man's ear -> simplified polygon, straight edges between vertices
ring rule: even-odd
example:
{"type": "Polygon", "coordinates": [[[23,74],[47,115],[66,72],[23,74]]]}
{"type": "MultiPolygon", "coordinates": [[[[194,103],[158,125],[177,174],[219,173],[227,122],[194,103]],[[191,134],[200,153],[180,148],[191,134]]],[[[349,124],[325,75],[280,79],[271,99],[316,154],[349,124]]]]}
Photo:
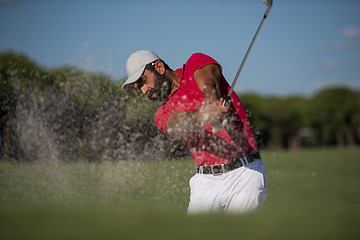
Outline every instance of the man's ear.
{"type": "Polygon", "coordinates": [[[165,74],[165,70],[166,71],[164,63],[160,60],[159,60],[157,61],[156,61],[154,66],[156,71],[160,74],[162,75],[165,74]]]}

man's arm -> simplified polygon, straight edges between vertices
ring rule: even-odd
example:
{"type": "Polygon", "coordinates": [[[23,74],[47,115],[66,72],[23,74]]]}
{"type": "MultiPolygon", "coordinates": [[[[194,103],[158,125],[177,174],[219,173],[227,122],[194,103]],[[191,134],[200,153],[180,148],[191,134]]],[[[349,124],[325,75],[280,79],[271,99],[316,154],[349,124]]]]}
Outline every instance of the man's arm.
{"type": "Polygon", "coordinates": [[[223,100],[220,94],[220,82],[222,75],[220,68],[217,64],[209,64],[202,68],[195,71],[194,74],[195,80],[200,90],[204,95],[206,105],[198,110],[191,112],[174,112],[167,120],[165,128],[167,133],[171,138],[178,139],[185,134],[191,132],[195,132],[204,131],[203,127],[206,122],[217,123],[221,123],[224,118],[224,114],[228,111],[227,107],[221,105],[223,100]]]}

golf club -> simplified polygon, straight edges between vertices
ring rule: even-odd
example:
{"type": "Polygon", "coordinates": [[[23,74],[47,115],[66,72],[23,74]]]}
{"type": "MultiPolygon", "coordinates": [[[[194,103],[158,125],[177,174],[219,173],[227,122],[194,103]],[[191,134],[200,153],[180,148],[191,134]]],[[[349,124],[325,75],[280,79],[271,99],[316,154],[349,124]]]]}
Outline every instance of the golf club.
{"type": "Polygon", "coordinates": [[[264,21],[268,15],[270,10],[272,6],[272,0],[262,0],[268,7],[258,28],[254,37],[251,42],[250,46],[249,46],[247,51],[238,70],[233,82],[226,98],[223,104],[224,105],[226,104],[226,100],[230,97],[234,89],[234,87],[237,81],[240,74],[251,49],[258,34],[262,26],[264,21]]]}
{"type": "MultiPolygon", "coordinates": [[[[242,61],[240,66],[233,81],[230,89],[222,105],[225,106],[230,98],[231,95],[233,91],[239,76],[241,72],[247,58],[251,49],[260,30],[262,26],[264,21],[267,17],[269,13],[272,6],[273,0],[262,0],[268,7],[257,30],[254,37],[253,38],[242,61]]],[[[226,120],[225,120],[221,123],[223,124],[212,124],[213,132],[216,132],[223,128],[226,124],[226,120]]]]}

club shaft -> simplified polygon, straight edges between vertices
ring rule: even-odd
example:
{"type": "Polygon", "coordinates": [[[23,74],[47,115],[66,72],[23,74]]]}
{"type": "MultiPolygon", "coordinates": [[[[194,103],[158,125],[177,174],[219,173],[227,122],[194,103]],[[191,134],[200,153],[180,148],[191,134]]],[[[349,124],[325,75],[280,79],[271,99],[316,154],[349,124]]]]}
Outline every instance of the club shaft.
{"type": "Polygon", "coordinates": [[[226,99],[224,100],[223,105],[227,104],[226,103],[226,100],[229,99],[233,91],[239,76],[245,63],[248,56],[258,34],[263,24],[263,23],[267,16],[270,10],[271,6],[270,6],[265,13],[259,26],[256,32],[244,57],[238,70],[232,83],[231,87],[229,91],[226,99]]]}

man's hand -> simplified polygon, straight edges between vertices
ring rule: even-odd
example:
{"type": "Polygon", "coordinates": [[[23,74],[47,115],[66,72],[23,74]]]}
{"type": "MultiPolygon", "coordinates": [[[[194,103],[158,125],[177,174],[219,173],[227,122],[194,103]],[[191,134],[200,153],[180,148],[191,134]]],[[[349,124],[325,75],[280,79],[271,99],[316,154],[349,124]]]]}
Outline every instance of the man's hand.
{"type": "Polygon", "coordinates": [[[199,69],[194,72],[194,77],[199,89],[204,95],[205,104],[206,105],[195,111],[191,112],[174,112],[168,119],[165,128],[168,135],[176,140],[189,133],[194,133],[204,131],[204,126],[208,121],[214,125],[220,125],[225,118],[226,114],[228,111],[228,107],[222,105],[224,101],[224,97],[221,97],[220,84],[222,74],[219,65],[215,64],[209,64],[204,67],[199,69]]]}
{"type": "Polygon", "coordinates": [[[201,121],[205,124],[206,122],[215,123],[223,123],[221,122],[225,119],[225,115],[228,111],[228,109],[227,107],[222,105],[224,100],[223,98],[220,98],[220,100],[216,100],[199,109],[199,116],[201,121]]]}
{"type": "Polygon", "coordinates": [[[207,122],[220,124],[225,118],[225,116],[228,111],[228,107],[222,105],[223,101],[223,97],[219,100],[214,101],[206,105],[195,111],[191,112],[174,112],[169,118],[166,124],[166,131],[169,136],[175,139],[179,138],[185,134],[189,133],[193,133],[197,132],[204,131],[204,126],[207,122]]]}

